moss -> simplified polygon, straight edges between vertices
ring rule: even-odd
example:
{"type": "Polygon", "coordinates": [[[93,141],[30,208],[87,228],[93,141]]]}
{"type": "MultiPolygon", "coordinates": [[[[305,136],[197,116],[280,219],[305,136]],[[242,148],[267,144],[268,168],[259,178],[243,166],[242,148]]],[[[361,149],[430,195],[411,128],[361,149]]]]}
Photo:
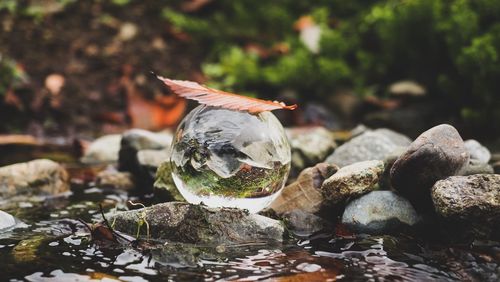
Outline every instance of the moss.
{"type": "Polygon", "coordinates": [[[281,188],[286,180],[290,166],[290,164],[283,165],[276,161],[273,169],[268,169],[253,167],[245,169],[240,169],[234,176],[227,178],[223,178],[219,176],[211,170],[206,170],[200,171],[194,170],[191,166],[179,167],[174,168],[176,173],[189,189],[199,195],[211,195],[213,194],[226,197],[247,198],[253,198],[267,196],[274,193],[281,188]]]}

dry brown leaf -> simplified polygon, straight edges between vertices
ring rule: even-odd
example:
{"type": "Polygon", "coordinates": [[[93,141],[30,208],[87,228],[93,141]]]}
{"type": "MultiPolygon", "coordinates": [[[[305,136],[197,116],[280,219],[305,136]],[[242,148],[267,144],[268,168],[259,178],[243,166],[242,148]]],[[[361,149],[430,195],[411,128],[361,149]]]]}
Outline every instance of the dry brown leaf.
{"type": "Polygon", "coordinates": [[[176,94],[185,98],[195,100],[202,104],[236,110],[246,111],[250,113],[259,113],[265,111],[270,111],[278,109],[283,109],[294,110],[298,105],[292,105],[288,106],[283,103],[263,100],[239,95],[214,89],[204,86],[192,81],[174,80],[157,76],[161,80],[176,94]]]}
{"type": "Polygon", "coordinates": [[[34,137],[30,135],[0,135],[0,145],[39,145],[42,143],[34,137]]]}

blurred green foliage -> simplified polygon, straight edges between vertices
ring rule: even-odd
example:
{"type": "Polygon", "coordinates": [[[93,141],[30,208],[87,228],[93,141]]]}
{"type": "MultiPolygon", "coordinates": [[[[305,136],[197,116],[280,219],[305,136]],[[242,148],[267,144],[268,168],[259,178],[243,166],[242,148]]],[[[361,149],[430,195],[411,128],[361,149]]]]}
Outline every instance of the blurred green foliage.
{"type": "Polygon", "coordinates": [[[398,80],[414,80],[424,85],[433,98],[446,102],[452,110],[467,119],[482,122],[493,117],[500,120],[500,104],[498,80],[500,76],[500,0],[435,0],[327,1],[284,0],[255,2],[251,0],[219,0],[211,4],[210,8],[193,13],[185,13],[169,8],[163,10],[161,15],[181,31],[186,32],[203,48],[207,49],[208,61],[203,66],[203,71],[210,79],[210,85],[234,91],[252,91],[271,96],[284,89],[293,89],[305,97],[320,99],[344,87],[355,88],[362,96],[372,92],[381,96],[386,95],[387,85],[398,80]],[[314,54],[301,42],[297,31],[293,29],[294,24],[302,15],[311,15],[321,30],[320,51],[314,54]],[[248,45],[255,44],[269,50],[278,44],[287,45],[288,52],[263,57],[248,45]]]}
{"type": "Polygon", "coordinates": [[[27,81],[27,77],[24,71],[17,65],[15,61],[4,56],[0,55],[0,98],[6,95],[9,89],[13,89],[19,86],[27,81]]]}

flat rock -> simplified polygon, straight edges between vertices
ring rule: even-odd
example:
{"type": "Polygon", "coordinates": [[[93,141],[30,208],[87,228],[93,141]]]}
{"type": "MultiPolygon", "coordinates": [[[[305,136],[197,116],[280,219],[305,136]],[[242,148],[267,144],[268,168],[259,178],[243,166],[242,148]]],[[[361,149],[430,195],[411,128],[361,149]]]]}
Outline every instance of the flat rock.
{"type": "Polygon", "coordinates": [[[325,163],[319,163],[316,166],[304,169],[299,175],[296,181],[283,188],[281,192],[273,201],[268,208],[274,210],[278,215],[296,210],[301,210],[310,213],[317,213],[324,204],[324,198],[321,192],[321,186],[324,180],[334,174],[338,169],[338,167],[334,165],[325,163]]]}
{"type": "Polygon", "coordinates": [[[25,196],[42,195],[54,195],[69,191],[69,177],[67,171],[59,164],[53,161],[45,159],[39,159],[28,162],[21,163],[0,167],[0,198],[4,198],[21,195],[25,196]]]}
{"type": "Polygon", "coordinates": [[[323,127],[298,127],[294,128],[288,128],[285,130],[289,140],[292,152],[292,170],[298,173],[307,167],[315,165],[315,164],[323,161],[328,155],[332,153],[337,146],[332,132],[323,127]]]}
{"type": "Polygon", "coordinates": [[[463,238],[483,238],[487,239],[500,240],[500,206],[500,175],[496,174],[477,174],[468,176],[453,176],[437,182],[432,189],[432,198],[436,212],[444,219],[443,223],[452,236],[457,236],[463,238]]]}
{"type": "Polygon", "coordinates": [[[399,148],[408,146],[411,142],[409,138],[403,135],[388,129],[378,129],[373,131],[367,131],[353,138],[349,141],[340,146],[327,158],[325,162],[336,164],[340,167],[363,161],[372,160],[383,160],[394,151],[399,148]]]}
{"type": "Polygon", "coordinates": [[[0,210],[0,230],[9,228],[15,226],[16,224],[17,223],[15,218],[11,215],[10,214],[0,210]]]}
{"type": "Polygon", "coordinates": [[[357,232],[363,232],[379,234],[386,232],[395,231],[405,225],[409,226],[413,226],[420,220],[417,213],[409,201],[393,192],[389,191],[374,191],[354,200],[348,204],[342,216],[342,222],[357,232]]]}
{"type": "Polygon", "coordinates": [[[466,150],[469,152],[470,158],[472,160],[476,160],[483,163],[487,163],[489,162],[491,158],[491,154],[489,150],[477,141],[473,139],[469,139],[464,142],[466,150]]]}
{"type": "MultiPolygon", "coordinates": [[[[151,206],[144,209],[122,212],[109,218],[110,222],[115,222],[115,228],[123,233],[136,234],[139,222],[143,216],[150,226],[150,234],[152,238],[177,242],[199,244],[240,243],[246,243],[258,241],[282,241],[284,233],[284,228],[279,221],[255,214],[250,214],[243,210],[231,208],[210,208],[200,205],[196,205],[180,202],[169,202],[151,206]]],[[[146,236],[146,228],[144,224],[141,229],[141,234],[146,236]]]]}
{"type": "Polygon", "coordinates": [[[416,208],[427,211],[431,209],[430,189],[436,181],[454,175],[458,174],[469,161],[469,155],[465,147],[463,140],[455,128],[450,125],[445,124],[441,124],[426,131],[419,136],[396,161],[392,167],[390,173],[390,178],[392,186],[399,191],[411,201],[416,208]]]}
{"type": "Polygon", "coordinates": [[[114,134],[110,135],[106,135],[99,138],[92,142],[84,154],[80,161],[86,164],[109,163],[113,163],[118,161],[118,153],[120,148],[121,136],[120,134],[114,134]]]}
{"type": "Polygon", "coordinates": [[[361,196],[375,189],[380,177],[384,170],[384,165],[383,161],[375,160],[360,162],[343,167],[330,177],[324,181],[321,188],[323,197],[332,205],[343,204],[349,199],[361,196]]]}

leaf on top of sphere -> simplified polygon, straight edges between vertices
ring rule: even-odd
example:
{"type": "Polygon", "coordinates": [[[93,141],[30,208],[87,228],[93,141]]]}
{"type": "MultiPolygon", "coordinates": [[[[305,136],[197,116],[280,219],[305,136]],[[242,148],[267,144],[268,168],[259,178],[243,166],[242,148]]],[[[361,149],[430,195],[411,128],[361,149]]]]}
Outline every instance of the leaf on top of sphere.
{"type": "Polygon", "coordinates": [[[298,105],[292,105],[288,106],[281,102],[263,100],[255,98],[243,96],[218,90],[207,87],[191,81],[175,80],[170,79],[159,76],[156,77],[161,80],[171,89],[171,91],[180,96],[185,98],[195,100],[202,104],[235,110],[246,111],[250,113],[259,113],[265,111],[270,111],[278,109],[283,109],[294,110],[298,105]]]}

